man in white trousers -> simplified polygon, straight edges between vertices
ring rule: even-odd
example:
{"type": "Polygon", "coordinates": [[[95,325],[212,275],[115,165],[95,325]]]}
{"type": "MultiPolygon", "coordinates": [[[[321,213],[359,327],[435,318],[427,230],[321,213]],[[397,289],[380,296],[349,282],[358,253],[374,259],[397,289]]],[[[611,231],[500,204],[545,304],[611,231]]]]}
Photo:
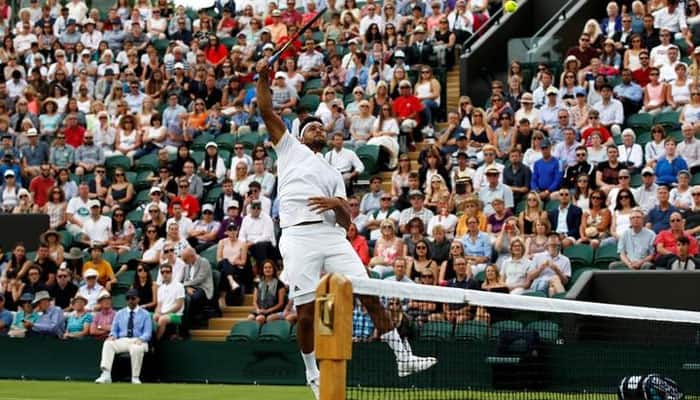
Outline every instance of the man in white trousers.
{"type": "MultiPolygon", "coordinates": [[[[284,263],[283,280],[290,285],[290,298],[298,309],[297,336],[306,370],[306,378],[316,398],[319,398],[319,374],[314,349],[314,296],[322,272],[336,273],[355,278],[368,278],[364,266],[346,238],[346,230],[351,222],[343,178],[337,170],[325,161],[320,152],[325,145],[327,135],[320,120],[311,116],[301,123],[299,140],[291,136],[284,123],[273,109],[272,103],[267,59],[262,59],[256,66],[259,77],[256,92],[258,105],[278,158],[278,188],[280,205],[279,212],[282,231],[279,247],[284,263]]],[[[394,352],[397,360],[399,376],[406,376],[432,367],[437,361],[431,357],[418,357],[413,354],[409,344],[400,337],[389,316],[376,296],[359,296],[381,337],[394,352]]]]}
{"type": "Polygon", "coordinates": [[[130,357],[132,374],[131,379],[131,384],[141,384],[140,375],[144,355],[148,350],[148,344],[152,335],[152,321],[149,312],[139,306],[139,297],[137,289],[132,288],[126,292],[127,306],[120,310],[115,315],[110,334],[103,344],[101,361],[100,365],[102,372],[95,382],[102,384],[107,384],[112,382],[111,371],[115,354],[129,353],[130,357]]]}

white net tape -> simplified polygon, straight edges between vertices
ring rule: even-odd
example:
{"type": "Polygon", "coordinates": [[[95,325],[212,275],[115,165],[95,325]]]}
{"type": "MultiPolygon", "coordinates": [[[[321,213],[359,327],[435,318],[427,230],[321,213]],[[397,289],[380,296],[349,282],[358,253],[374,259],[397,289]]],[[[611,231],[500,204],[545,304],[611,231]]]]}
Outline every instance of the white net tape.
{"type": "Polygon", "coordinates": [[[601,317],[675,322],[700,324],[700,312],[622,305],[567,300],[514,295],[483,291],[414,284],[374,279],[351,278],[354,293],[358,294],[436,302],[460,304],[467,303],[474,305],[529,311],[586,315],[601,317]]]}

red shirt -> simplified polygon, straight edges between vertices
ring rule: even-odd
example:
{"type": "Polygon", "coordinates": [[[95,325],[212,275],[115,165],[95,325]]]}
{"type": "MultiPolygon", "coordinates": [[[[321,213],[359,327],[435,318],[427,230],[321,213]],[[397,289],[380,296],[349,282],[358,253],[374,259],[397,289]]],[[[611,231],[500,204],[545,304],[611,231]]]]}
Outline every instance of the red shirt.
{"type": "MultiPolygon", "coordinates": [[[[668,229],[660,232],[657,236],[654,243],[656,247],[656,245],[661,244],[663,248],[678,256],[678,250],[676,244],[677,237],[668,229]]],[[[683,235],[688,238],[689,242],[689,246],[688,251],[690,256],[696,256],[699,250],[697,241],[693,236],[686,234],[683,235]]]]}
{"type": "Polygon", "coordinates": [[[48,193],[51,188],[55,185],[55,180],[51,177],[45,178],[40,175],[32,179],[30,183],[29,190],[33,195],[35,204],[41,207],[47,203],[48,199],[48,193]]]}
{"type": "Polygon", "coordinates": [[[586,146],[592,146],[592,144],[589,140],[590,135],[596,130],[600,132],[601,139],[601,143],[604,144],[612,137],[608,129],[603,126],[596,127],[598,128],[590,127],[585,129],[582,133],[582,138],[586,144],[586,146]]]}
{"type": "Polygon", "coordinates": [[[218,63],[221,60],[228,56],[228,51],[223,44],[219,44],[217,48],[213,48],[210,46],[206,47],[205,54],[207,60],[214,64],[218,63]]]}
{"type": "Polygon", "coordinates": [[[351,245],[360,258],[364,265],[368,265],[370,260],[369,249],[368,244],[365,238],[358,234],[355,239],[351,241],[351,245]]]}
{"type": "MultiPolygon", "coordinates": [[[[415,96],[411,95],[412,96],[401,96],[397,97],[393,103],[393,110],[395,115],[400,118],[408,118],[411,114],[415,113],[420,113],[423,109],[423,105],[421,101],[415,96]]],[[[416,117],[416,121],[420,123],[420,115],[418,114],[416,117]]]]}
{"type": "Polygon", "coordinates": [[[290,10],[286,8],[281,14],[282,22],[288,26],[294,25],[301,26],[303,18],[301,13],[295,9],[290,10]]]}
{"type": "Polygon", "coordinates": [[[645,69],[643,68],[638,69],[632,72],[632,76],[633,80],[634,81],[642,87],[645,87],[650,81],[650,75],[651,69],[650,67],[645,69]]]}
{"type": "Polygon", "coordinates": [[[64,131],[65,135],[65,143],[75,148],[77,148],[82,145],[84,141],[85,130],[86,129],[79,125],[72,127],[66,127],[64,131]]]}
{"type": "Polygon", "coordinates": [[[173,203],[177,201],[181,204],[184,215],[194,220],[199,213],[200,209],[200,205],[198,199],[192,195],[188,194],[184,196],[177,196],[173,198],[169,206],[168,212],[172,217],[172,207],[173,203]]]}

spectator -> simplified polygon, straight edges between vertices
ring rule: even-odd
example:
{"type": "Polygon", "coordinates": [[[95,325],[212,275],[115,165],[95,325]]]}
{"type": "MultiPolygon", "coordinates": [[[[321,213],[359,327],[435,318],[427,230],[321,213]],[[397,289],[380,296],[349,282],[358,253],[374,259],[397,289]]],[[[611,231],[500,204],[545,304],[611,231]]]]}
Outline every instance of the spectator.
{"type": "Polygon", "coordinates": [[[202,208],[202,218],[193,223],[192,227],[188,233],[188,240],[191,246],[199,252],[203,251],[209,247],[214,245],[219,228],[219,222],[214,220],[213,214],[214,212],[214,207],[210,204],[205,204],[202,208]]]}
{"type": "Polygon", "coordinates": [[[247,259],[248,251],[247,243],[239,239],[239,227],[235,222],[229,224],[226,229],[226,237],[218,242],[217,247],[217,260],[221,271],[219,304],[222,309],[229,303],[228,299],[232,299],[231,303],[239,303],[242,299],[240,295],[248,291],[249,287],[252,283],[253,279],[247,259]]]}
{"type": "Polygon", "coordinates": [[[475,216],[471,216],[467,218],[467,231],[461,241],[466,253],[465,259],[470,262],[470,267],[474,276],[486,268],[486,263],[490,262],[492,255],[492,251],[491,240],[488,234],[479,230],[479,218],[475,216]]]}
{"type": "Polygon", "coordinates": [[[619,183],[618,176],[619,178],[619,173],[624,167],[619,161],[618,157],[619,155],[618,149],[613,145],[607,146],[608,161],[601,162],[596,167],[596,186],[602,190],[607,194],[619,183]]]}
{"type": "MultiPolygon", "coordinates": [[[[581,219],[581,224],[579,232],[580,237],[577,242],[590,245],[593,249],[597,249],[603,240],[609,236],[610,226],[612,217],[611,213],[606,204],[606,198],[605,193],[600,190],[594,190],[590,196],[590,206],[588,210],[583,211],[581,219]]],[[[625,196],[632,196],[626,192],[625,196]]]]}
{"type": "Polygon", "coordinates": [[[363,214],[369,214],[379,209],[380,207],[380,200],[384,193],[381,187],[382,180],[379,176],[375,176],[370,178],[370,182],[369,191],[363,195],[362,199],[360,203],[360,207],[359,211],[363,214]]]}
{"type": "Polygon", "coordinates": [[[679,155],[686,163],[689,168],[690,173],[693,174],[700,172],[700,141],[694,137],[695,129],[690,123],[682,123],[682,129],[683,139],[677,146],[677,151],[679,155]]]}
{"type": "Polygon", "coordinates": [[[0,292],[0,336],[7,336],[10,329],[12,325],[13,316],[11,312],[5,309],[5,300],[4,295],[0,292]]]}
{"type": "Polygon", "coordinates": [[[347,237],[353,248],[360,259],[363,265],[367,265],[370,260],[369,251],[369,247],[366,239],[358,233],[357,226],[354,224],[350,224],[347,231],[347,237]]]}
{"type": "Polygon", "coordinates": [[[398,257],[403,256],[406,252],[402,239],[396,236],[396,227],[394,223],[391,219],[386,219],[381,222],[380,227],[381,236],[376,240],[374,248],[374,254],[367,265],[368,269],[382,276],[390,271],[394,260],[398,257]]]}
{"type": "Polygon", "coordinates": [[[656,183],[660,185],[672,185],[677,183],[677,174],[682,170],[687,170],[688,166],[685,160],[678,155],[676,151],[676,143],[674,139],[669,137],[664,140],[665,155],[657,160],[655,169],[656,179],[656,183]]]}
{"type": "Polygon", "coordinates": [[[182,322],[182,316],[185,306],[185,291],[184,286],[180,282],[173,280],[173,269],[171,265],[167,264],[162,264],[159,270],[162,280],[157,289],[157,302],[153,318],[154,322],[157,324],[156,339],[160,340],[164,335],[169,324],[179,326],[182,322]]]}
{"type": "Polygon", "coordinates": [[[617,248],[620,257],[620,261],[612,262],[609,267],[613,269],[624,267],[632,270],[647,269],[653,268],[655,235],[653,231],[644,227],[644,214],[640,209],[635,209],[630,216],[630,229],[626,229],[618,241],[617,248]]]}
{"type": "Polygon", "coordinates": [[[114,309],[112,307],[112,298],[109,292],[102,290],[97,297],[98,305],[98,311],[95,311],[89,330],[89,335],[94,338],[99,339],[106,339],[111,331],[113,322],[116,314],[114,309]]]}
{"type": "Polygon", "coordinates": [[[520,238],[516,238],[510,242],[509,249],[510,256],[506,257],[501,265],[501,280],[508,287],[510,294],[522,294],[526,289],[530,287],[531,282],[528,278],[528,272],[531,268],[531,262],[526,256],[525,250],[526,250],[524,241],[520,238]]]}
{"type": "Polygon", "coordinates": [[[93,318],[92,314],[85,307],[87,303],[88,299],[78,292],[71,302],[72,311],[67,315],[65,331],[63,334],[62,339],[80,339],[88,336],[91,323],[92,323],[93,318]]]}
{"type": "Polygon", "coordinates": [[[400,233],[408,233],[407,225],[409,221],[415,218],[420,218],[424,225],[427,226],[434,214],[428,209],[424,207],[424,203],[425,196],[420,190],[413,190],[409,192],[411,207],[401,211],[399,219],[399,229],[400,233]]]}
{"type": "Polygon", "coordinates": [[[582,216],[582,212],[580,208],[570,202],[570,196],[568,190],[562,189],[559,192],[559,206],[548,212],[548,219],[553,232],[559,235],[559,244],[564,248],[571,246],[580,238],[580,229],[582,216]]]}
{"type": "Polygon", "coordinates": [[[656,247],[656,255],[655,264],[664,268],[670,268],[676,263],[676,269],[693,269],[685,267],[689,257],[694,257],[698,255],[698,244],[694,237],[688,234],[684,230],[684,221],[680,212],[675,211],[671,213],[669,220],[671,226],[667,229],[659,230],[654,243],[656,247]],[[681,260],[680,265],[675,262],[681,260]]]}
{"type": "Polygon", "coordinates": [[[655,232],[659,232],[670,228],[669,221],[671,214],[678,211],[670,202],[669,186],[659,185],[657,189],[657,206],[648,211],[647,218],[647,222],[646,227],[651,229],[655,232]]]}
{"type": "Polygon", "coordinates": [[[480,200],[484,202],[484,212],[488,217],[494,213],[494,208],[491,203],[495,199],[502,199],[506,208],[512,210],[514,206],[513,193],[509,187],[499,182],[500,171],[495,167],[489,167],[486,171],[486,176],[488,185],[480,190],[479,195],[480,200]]]}
{"type": "Polygon", "coordinates": [[[286,291],[285,284],[279,278],[278,271],[275,263],[271,260],[265,260],[262,265],[261,272],[258,284],[254,290],[253,297],[254,308],[247,320],[254,320],[260,325],[273,320],[281,319],[286,301],[286,291]]]}
{"type": "Polygon", "coordinates": [[[24,323],[24,327],[34,335],[53,337],[62,337],[65,323],[64,318],[63,311],[58,307],[51,305],[52,299],[47,291],[40,291],[34,294],[34,300],[31,302],[38,315],[36,321],[32,322],[25,319],[24,323]]]}
{"type": "Polygon", "coordinates": [[[655,181],[655,173],[653,168],[645,167],[642,171],[642,185],[635,189],[634,190],[634,198],[642,210],[645,214],[658,205],[657,192],[658,187],[655,181]]]}
{"type": "Polygon", "coordinates": [[[93,243],[90,249],[91,259],[83,265],[84,270],[88,270],[92,269],[98,273],[98,278],[97,276],[98,283],[106,288],[106,290],[111,291],[112,285],[116,284],[117,280],[114,274],[111,264],[103,258],[104,248],[101,243],[93,243]]]}
{"type": "MultiPolygon", "coordinates": [[[[473,278],[473,273],[464,257],[459,256],[454,258],[454,268],[455,276],[447,282],[447,287],[475,290],[479,289],[482,284],[473,278]]],[[[462,323],[472,319],[471,311],[469,305],[459,304],[443,304],[444,313],[433,315],[433,320],[445,320],[452,323],[462,323]]]]}
{"type": "Polygon", "coordinates": [[[181,258],[186,264],[183,284],[191,305],[191,315],[198,317],[202,311],[207,302],[213,298],[213,281],[211,267],[208,260],[200,256],[191,248],[186,248],[182,253],[181,258]]]}
{"type": "Polygon", "coordinates": [[[95,382],[102,384],[111,384],[111,372],[115,354],[129,353],[131,364],[131,384],[141,384],[140,378],[143,356],[148,350],[148,343],[151,339],[152,327],[151,317],[148,312],[138,306],[138,291],[134,289],[129,289],[126,294],[127,300],[127,307],[123,308],[116,313],[110,333],[103,345],[100,366],[102,372],[95,382]]]}
{"type": "Polygon", "coordinates": [[[569,258],[560,253],[561,245],[559,234],[553,233],[548,238],[546,252],[539,253],[533,257],[533,263],[528,272],[528,278],[532,283],[530,289],[542,292],[550,296],[566,291],[564,287],[568,282],[571,276],[571,266],[569,258]]]}
{"type": "Polygon", "coordinates": [[[503,183],[509,187],[513,194],[513,200],[515,204],[520,203],[530,190],[531,176],[531,170],[522,164],[522,153],[519,148],[512,148],[508,154],[510,163],[510,167],[504,167],[503,172],[503,183]]]}
{"type": "Polygon", "coordinates": [[[18,299],[18,308],[12,321],[12,325],[9,327],[8,336],[14,338],[22,338],[26,337],[27,332],[39,318],[39,314],[34,311],[33,303],[34,295],[30,293],[25,293],[18,299]]]}
{"type": "Polygon", "coordinates": [[[559,162],[556,158],[552,157],[551,150],[551,146],[549,140],[545,138],[540,144],[543,158],[534,163],[532,178],[530,186],[532,190],[538,193],[539,197],[543,200],[548,199],[553,192],[559,189],[561,185],[561,172],[559,168],[559,162]]]}
{"type": "Polygon", "coordinates": [[[63,267],[58,269],[56,276],[56,284],[50,287],[49,293],[54,300],[54,305],[66,311],[70,310],[70,301],[76,294],[79,288],[71,281],[71,271],[67,268],[63,267]]]}

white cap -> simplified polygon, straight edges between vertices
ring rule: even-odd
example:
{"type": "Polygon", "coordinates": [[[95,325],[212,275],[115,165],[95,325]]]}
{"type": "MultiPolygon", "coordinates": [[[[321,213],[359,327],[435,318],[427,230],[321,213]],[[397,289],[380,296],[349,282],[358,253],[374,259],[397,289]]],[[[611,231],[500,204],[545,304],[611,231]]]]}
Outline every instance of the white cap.
{"type": "Polygon", "coordinates": [[[150,188],[149,194],[158,193],[162,193],[161,189],[157,186],[154,186],[150,188]]]}
{"type": "Polygon", "coordinates": [[[240,208],[239,203],[237,200],[231,200],[228,205],[227,209],[232,207],[236,208],[240,208]]]}
{"type": "Polygon", "coordinates": [[[96,270],[91,268],[92,269],[88,269],[83,273],[83,277],[85,278],[92,277],[96,277],[99,275],[97,271],[96,270]]]}
{"type": "Polygon", "coordinates": [[[81,53],[81,55],[91,55],[91,53],[88,49],[84,49],[81,53]]]}
{"type": "Polygon", "coordinates": [[[274,50],[275,46],[270,43],[266,43],[263,47],[263,50],[269,50],[267,49],[274,50]]]}
{"type": "Polygon", "coordinates": [[[99,292],[97,299],[98,301],[106,298],[110,298],[112,297],[110,293],[106,290],[103,290],[99,292]]]}
{"type": "Polygon", "coordinates": [[[184,69],[184,64],[179,62],[174,64],[174,69],[184,69]]]}
{"type": "Polygon", "coordinates": [[[286,79],[284,78],[286,78],[286,74],[283,72],[279,71],[275,73],[275,79],[280,78],[286,79]]]}
{"type": "Polygon", "coordinates": [[[27,130],[26,136],[29,137],[37,136],[38,134],[37,130],[35,128],[31,128],[27,130]]]}
{"type": "Polygon", "coordinates": [[[394,57],[397,58],[404,58],[406,57],[405,53],[401,50],[396,50],[394,54],[394,57]]]}
{"type": "Polygon", "coordinates": [[[218,146],[215,142],[211,141],[207,143],[206,142],[205,149],[211,147],[217,148],[218,150],[218,146]]]}
{"type": "Polygon", "coordinates": [[[87,207],[90,209],[94,207],[100,207],[100,203],[98,200],[94,199],[87,201],[87,207]]]}
{"type": "Polygon", "coordinates": [[[14,170],[10,169],[9,169],[5,171],[4,174],[5,177],[10,176],[15,176],[15,174],[14,170]]]}
{"type": "Polygon", "coordinates": [[[202,208],[202,212],[207,211],[209,211],[214,212],[214,208],[212,204],[205,204],[202,208]]]}

